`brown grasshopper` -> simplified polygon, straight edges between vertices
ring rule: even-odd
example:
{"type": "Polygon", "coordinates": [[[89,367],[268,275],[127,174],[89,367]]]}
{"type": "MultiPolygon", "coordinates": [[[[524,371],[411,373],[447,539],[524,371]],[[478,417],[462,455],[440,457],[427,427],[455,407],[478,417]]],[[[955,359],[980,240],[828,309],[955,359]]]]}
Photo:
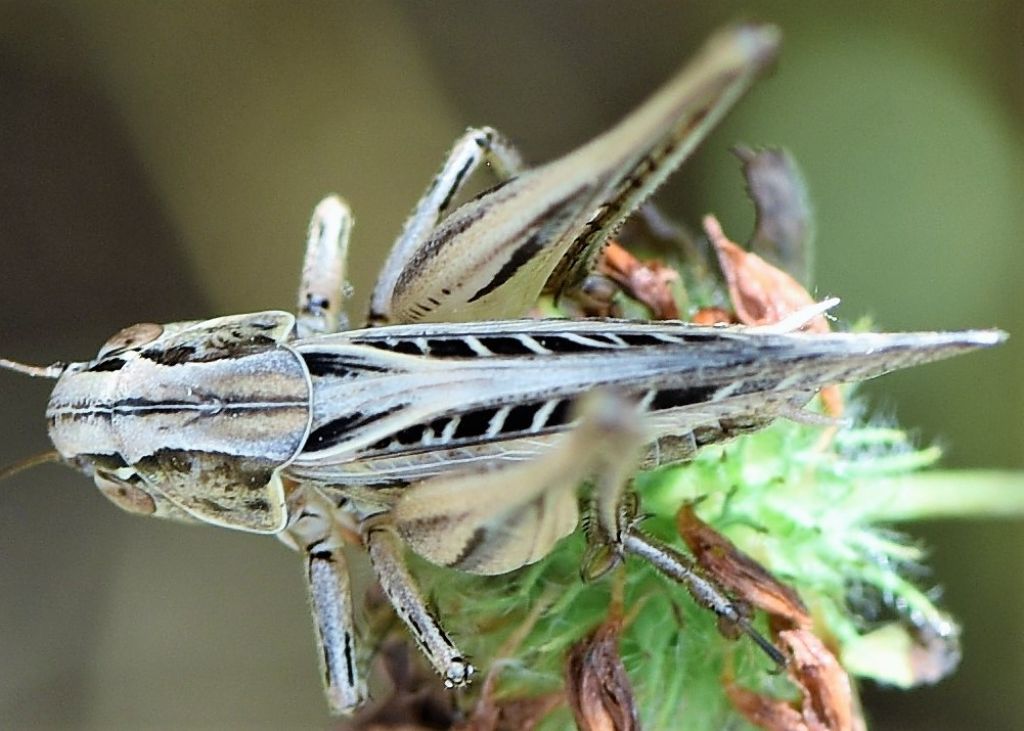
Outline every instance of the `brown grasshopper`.
{"type": "Polygon", "coordinates": [[[753,637],[774,659],[779,652],[756,633],[736,602],[692,569],[691,559],[639,531],[628,482],[632,470],[690,459],[701,447],[761,428],[780,416],[795,416],[823,385],[859,380],[1002,341],[1003,333],[808,334],[796,330],[834,301],[769,328],[729,328],[598,319],[573,321],[519,319],[543,292],[569,294],[584,284],[596,257],[613,232],[686,156],[775,56],[779,33],[770,26],[742,26],[722,32],[684,69],[616,127],[553,163],[525,171],[515,150],[493,129],[471,129],[459,140],[408,220],[373,291],[367,329],[344,331],[341,310],[351,215],[339,198],[329,197],[316,208],[310,228],[297,315],[273,311],[190,322],[134,325],[114,335],[91,360],[36,367],[0,360],[1,366],[57,380],[46,413],[56,458],[90,476],[103,494],[128,512],[275,535],[303,554],[327,696],[332,711],[348,712],[365,701],[343,545],[363,546],[381,587],[432,666],[450,688],[468,684],[475,669],[428,608],[402,556],[406,547],[436,564],[478,574],[504,574],[541,559],[580,522],[576,490],[587,478],[594,478],[593,525],[596,544],[584,572],[595,578],[632,553],[686,586],[696,600],[753,637]],[[498,185],[449,212],[453,199],[482,162],[503,178],[498,185]]]}

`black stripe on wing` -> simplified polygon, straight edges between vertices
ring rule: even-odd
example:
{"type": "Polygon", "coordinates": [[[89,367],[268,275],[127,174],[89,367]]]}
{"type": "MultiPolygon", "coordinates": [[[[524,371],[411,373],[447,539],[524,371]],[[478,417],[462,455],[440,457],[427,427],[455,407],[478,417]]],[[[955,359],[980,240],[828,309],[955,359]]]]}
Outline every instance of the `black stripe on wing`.
{"type": "Polygon", "coordinates": [[[418,337],[365,337],[353,338],[353,342],[389,352],[445,359],[453,359],[598,353],[631,348],[674,346],[722,340],[721,333],[696,331],[679,333],[607,332],[597,330],[566,333],[551,333],[453,334],[449,335],[437,333],[418,337]]]}

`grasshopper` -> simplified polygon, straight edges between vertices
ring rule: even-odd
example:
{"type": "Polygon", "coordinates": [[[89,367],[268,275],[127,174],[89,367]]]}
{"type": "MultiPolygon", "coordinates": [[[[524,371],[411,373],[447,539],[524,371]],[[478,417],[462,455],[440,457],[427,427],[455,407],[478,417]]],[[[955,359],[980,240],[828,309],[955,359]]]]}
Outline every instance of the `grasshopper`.
{"type": "Polygon", "coordinates": [[[834,301],[771,327],[702,327],[679,322],[520,319],[543,292],[570,296],[582,287],[606,240],[683,159],[775,56],[779,33],[768,25],[726,29],[664,87],[610,131],[552,163],[526,170],[514,148],[491,128],[470,129],[456,144],[406,223],[372,293],[367,327],[348,331],[341,310],[352,216],[340,198],[329,196],[313,212],[296,314],[272,311],[187,322],[134,325],[116,333],[91,360],[38,367],[3,360],[2,367],[57,380],[45,414],[55,458],[91,477],[102,494],[128,512],[276,536],[303,555],[327,699],[332,712],[349,713],[366,700],[344,546],[364,549],[380,586],[427,659],[449,688],[469,684],[475,669],[430,610],[403,558],[406,547],[435,564],[482,575],[504,574],[541,559],[581,521],[576,488],[592,479],[592,504],[587,507],[593,546],[583,573],[594,579],[633,554],[685,586],[698,602],[743,631],[778,661],[778,651],[752,629],[742,607],[694,569],[691,559],[641,532],[628,477],[633,470],[689,460],[701,447],[761,428],[780,416],[795,416],[823,385],[855,381],[1002,341],[1000,331],[882,334],[809,334],[797,330],[834,301]],[[502,181],[454,210],[451,202],[480,165],[489,164],[502,181]]]}

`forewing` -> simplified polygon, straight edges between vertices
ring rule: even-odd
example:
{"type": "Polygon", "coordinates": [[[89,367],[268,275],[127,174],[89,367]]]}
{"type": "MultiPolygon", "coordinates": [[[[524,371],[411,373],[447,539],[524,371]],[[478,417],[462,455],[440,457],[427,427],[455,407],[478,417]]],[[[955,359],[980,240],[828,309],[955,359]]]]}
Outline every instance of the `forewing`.
{"type": "Polygon", "coordinates": [[[747,328],[696,327],[681,323],[651,324],[616,321],[524,321],[415,325],[371,329],[300,342],[295,346],[311,371],[315,406],[310,440],[288,469],[297,476],[342,484],[348,480],[397,484],[448,471],[480,471],[496,463],[527,459],[546,450],[550,439],[573,426],[573,403],[582,395],[600,386],[633,397],[647,417],[651,440],[664,435],[705,435],[698,445],[762,426],[780,413],[801,405],[822,385],[861,380],[892,370],[998,342],[1000,334],[988,332],[884,334],[782,334],[747,328]]]}

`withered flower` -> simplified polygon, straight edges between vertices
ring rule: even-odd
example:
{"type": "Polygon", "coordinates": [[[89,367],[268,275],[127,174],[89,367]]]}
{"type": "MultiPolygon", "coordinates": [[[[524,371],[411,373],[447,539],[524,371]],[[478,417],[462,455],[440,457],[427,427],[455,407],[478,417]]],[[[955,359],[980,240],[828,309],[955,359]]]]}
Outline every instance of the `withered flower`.
{"type": "Polygon", "coordinates": [[[658,261],[641,261],[614,240],[604,250],[599,266],[599,271],[617,283],[626,294],[650,309],[653,319],[678,319],[680,315],[671,285],[678,281],[679,275],[674,269],[658,261]]]}
{"type": "Polygon", "coordinates": [[[582,731],[636,731],[640,728],[631,685],[620,656],[618,646],[623,623],[621,618],[614,617],[603,624],[588,637],[571,648],[566,665],[566,693],[578,727],[582,731]]]}
{"type": "MultiPolygon", "coordinates": [[[[740,322],[749,326],[774,324],[802,309],[816,303],[804,286],[784,271],[767,262],[759,256],[747,251],[727,238],[715,216],[707,215],[703,221],[705,230],[718,256],[720,266],[725,277],[732,305],[740,322]]],[[[837,387],[829,386],[821,390],[821,399],[829,416],[838,417],[843,414],[843,399],[837,387]]],[[[811,320],[804,328],[807,332],[828,333],[830,328],[827,320],[822,314],[811,320]]]]}
{"type": "Polygon", "coordinates": [[[758,563],[741,551],[724,536],[713,529],[696,515],[693,504],[687,503],[677,512],[677,529],[698,562],[714,579],[719,586],[731,594],[779,619],[785,620],[788,627],[810,627],[811,619],[804,604],[793,589],[780,582],[758,563]]]}

